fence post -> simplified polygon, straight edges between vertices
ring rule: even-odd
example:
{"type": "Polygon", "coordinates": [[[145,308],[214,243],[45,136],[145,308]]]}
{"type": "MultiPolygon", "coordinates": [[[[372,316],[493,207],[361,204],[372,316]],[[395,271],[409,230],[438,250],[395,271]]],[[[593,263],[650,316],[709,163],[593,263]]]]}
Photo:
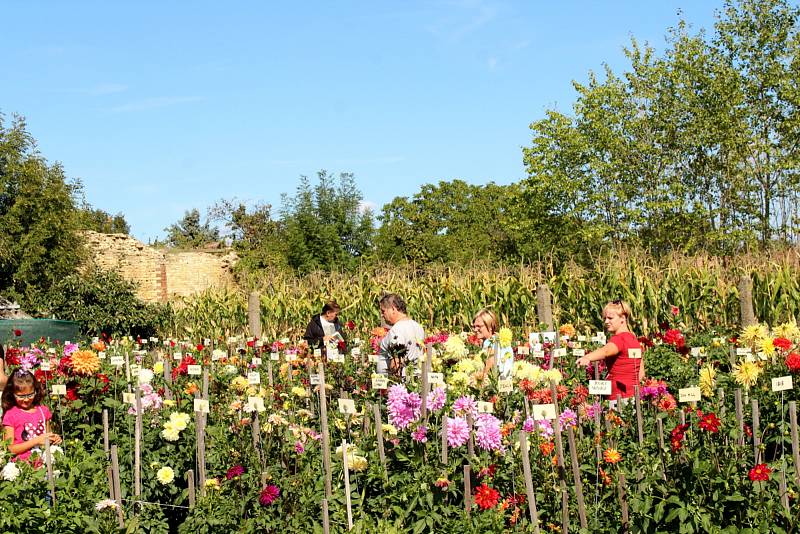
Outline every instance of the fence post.
{"type": "Polygon", "coordinates": [[[260,292],[254,291],[249,294],[248,301],[248,322],[250,334],[254,337],[261,338],[262,331],[261,330],[260,303],[260,292]]]}
{"type": "Polygon", "coordinates": [[[548,330],[552,332],[553,328],[552,303],[551,293],[547,284],[543,283],[538,285],[536,290],[537,300],[537,314],[538,322],[546,325],[548,330]]]}
{"type": "Polygon", "coordinates": [[[739,300],[740,306],[740,321],[743,328],[756,323],[752,297],[753,285],[750,275],[741,275],[738,285],[739,300]]]}

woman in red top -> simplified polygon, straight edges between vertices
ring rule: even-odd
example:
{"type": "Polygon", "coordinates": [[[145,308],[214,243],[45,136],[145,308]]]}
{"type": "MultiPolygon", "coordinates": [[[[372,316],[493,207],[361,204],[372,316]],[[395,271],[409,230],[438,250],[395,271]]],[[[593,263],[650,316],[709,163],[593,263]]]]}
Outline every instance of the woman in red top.
{"type": "Polygon", "coordinates": [[[642,357],[642,348],[636,337],[630,332],[628,322],[631,315],[630,307],[625,301],[615,300],[606,305],[603,310],[603,317],[606,328],[612,336],[606,345],[579,358],[575,363],[580,366],[587,366],[596,361],[605,360],[608,369],[607,380],[611,381],[611,398],[615,400],[617,396],[625,398],[634,395],[634,386],[638,385],[644,379],[644,361],[642,357]]]}

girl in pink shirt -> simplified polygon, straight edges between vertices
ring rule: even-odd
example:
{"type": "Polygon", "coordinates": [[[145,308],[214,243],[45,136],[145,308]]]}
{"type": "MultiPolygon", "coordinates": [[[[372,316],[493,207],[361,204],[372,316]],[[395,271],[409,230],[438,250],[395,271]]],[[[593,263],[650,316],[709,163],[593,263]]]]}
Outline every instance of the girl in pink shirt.
{"type": "Polygon", "coordinates": [[[41,452],[48,436],[51,444],[57,445],[62,441],[60,435],[50,432],[48,422],[51,418],[51,411],[41,403],[43,392],[41,385],[31,372],[18,369],[11,375],[2,395],[3,419],[3,438],[12,444],[7,448],[14,456],[14,460],[27,460],[35,449],[41,452]]]}

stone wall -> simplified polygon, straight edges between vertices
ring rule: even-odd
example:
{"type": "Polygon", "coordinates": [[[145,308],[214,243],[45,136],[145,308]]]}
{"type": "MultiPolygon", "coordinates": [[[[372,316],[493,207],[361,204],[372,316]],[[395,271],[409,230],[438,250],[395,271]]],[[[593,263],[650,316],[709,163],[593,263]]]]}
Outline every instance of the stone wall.
{"type": "Polygon", "coordinates": [[[138,297],[149,302],[165,302],[179,297],[190,296],[210,288],[230,287],[234,284],[232,269],[238,259],[234,252],[223,250],[208,252],[199,251],[181,252],[154,248],[146,245],[132,237],[124,234],[103,234],[86,231],[86,240],[92,263],[103,269],[116,271],[124,278],[138,284],[138,297]]]}

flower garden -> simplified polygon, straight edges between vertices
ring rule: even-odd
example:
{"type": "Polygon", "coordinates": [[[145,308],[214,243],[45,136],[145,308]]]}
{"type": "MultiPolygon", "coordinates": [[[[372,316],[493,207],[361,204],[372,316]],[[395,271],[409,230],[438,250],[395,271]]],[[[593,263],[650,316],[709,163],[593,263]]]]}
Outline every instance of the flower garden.
{"type": "Polygon", "coordinates": [[[6,363],[31,370],[47,387],[53,430],[64,437],[62,445],[28,462],[10,462],[6,450],[2,454],[0,532],[389,532],[619,532],[791,531],[798,518],[800,479],[795,376],[800,370],[800,330],[796,324],[754,325],[737,332],[689,331],[681,325],[680,310],[674,309],[674,322],[642,340],[648,379],[628,402],[595,395],[605,370],[576,368],[575,358],[604,342],[602,334],[563,325],[552,333],[501,329],[495,345],[515,353],[512,379],[499,381],[496,371],[481,379],[485,357],[478,342],[467,333],[439,332],[426,339],[426,360],[408,363],[407,378],[375,376],[375,347],[386,331],[351,324],[347,343],[329,347],[324,355],[291,340],[236,337],[209,339],[95,339],[84,344],[41,341],[29,347],[11,346],[6,363]]]}

